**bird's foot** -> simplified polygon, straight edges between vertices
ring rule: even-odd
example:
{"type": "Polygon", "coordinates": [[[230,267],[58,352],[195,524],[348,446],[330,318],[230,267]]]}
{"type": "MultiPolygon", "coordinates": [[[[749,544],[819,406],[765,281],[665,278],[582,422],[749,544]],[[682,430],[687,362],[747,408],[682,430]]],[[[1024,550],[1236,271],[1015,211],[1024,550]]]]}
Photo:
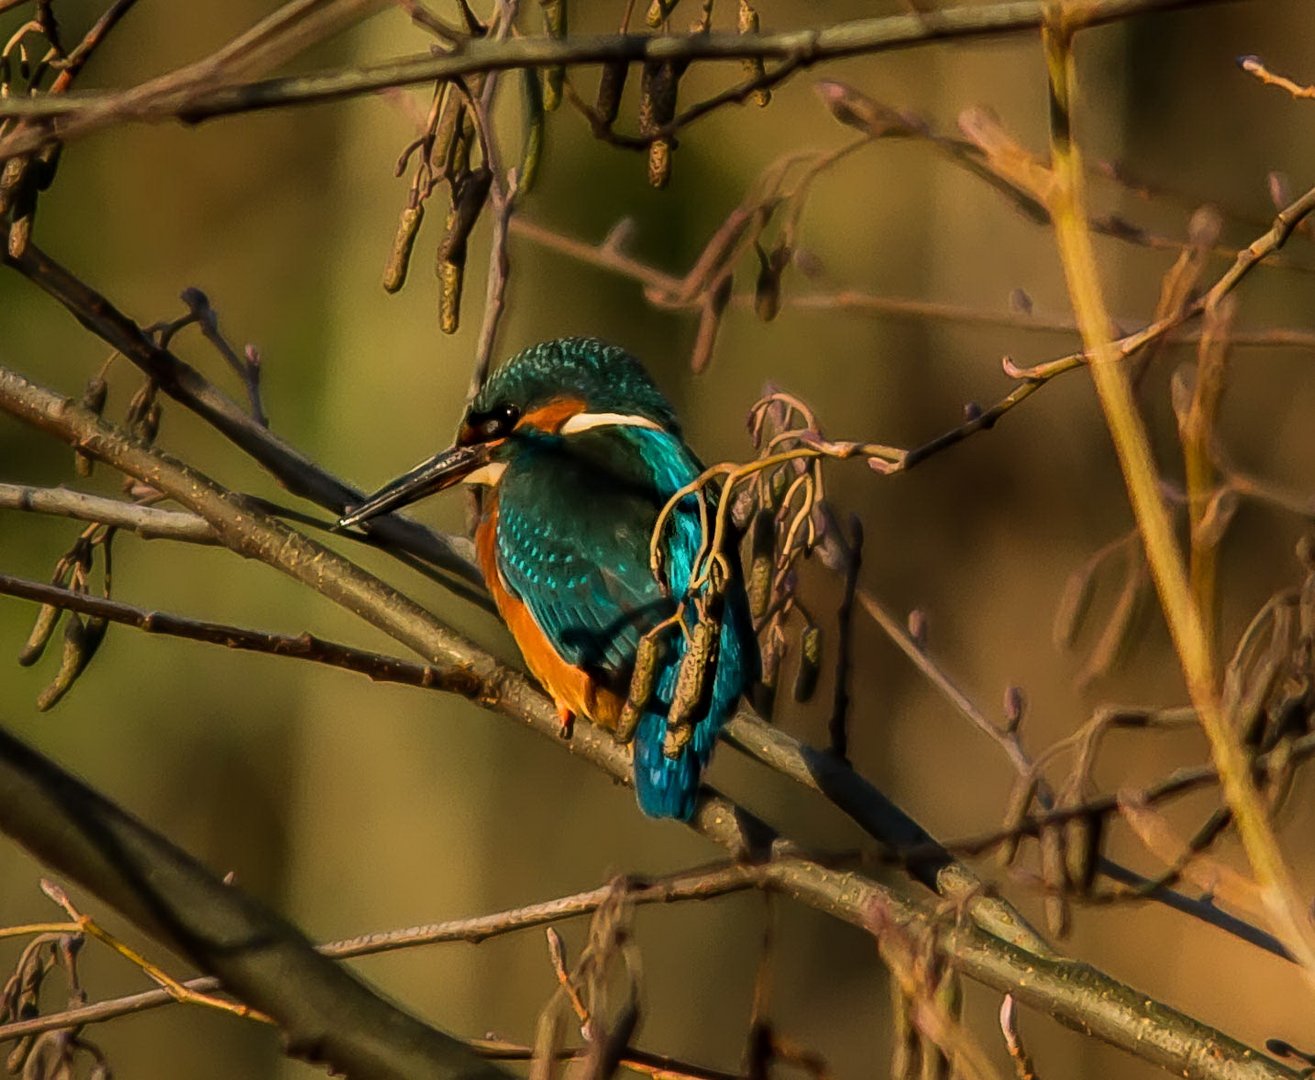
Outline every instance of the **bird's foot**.
{"type": "Polygon", "coordinates": [[[557,714],[559,726],[558,733],[560,738],[564,740],[571,740],[573,733],[575,716],[571,710],[563,706],[559,706],[557,710],[557,714]]]}

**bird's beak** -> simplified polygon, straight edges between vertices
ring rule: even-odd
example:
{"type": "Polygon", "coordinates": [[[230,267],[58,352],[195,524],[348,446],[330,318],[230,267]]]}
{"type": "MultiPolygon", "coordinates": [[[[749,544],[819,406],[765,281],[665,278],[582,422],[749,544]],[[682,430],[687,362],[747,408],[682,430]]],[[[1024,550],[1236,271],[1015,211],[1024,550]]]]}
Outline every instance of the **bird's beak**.
{"type": "Polygon", "coordinates": [[[466,476],[487,463],[492,447],[486,443],[471,445],[456,445],[427,460],[370,495],[364,502],[343,516],[337,523],[338,528],[345,529],[385,513],[398,509],[428,495],[445,489],[459,482],[466,476]]]}

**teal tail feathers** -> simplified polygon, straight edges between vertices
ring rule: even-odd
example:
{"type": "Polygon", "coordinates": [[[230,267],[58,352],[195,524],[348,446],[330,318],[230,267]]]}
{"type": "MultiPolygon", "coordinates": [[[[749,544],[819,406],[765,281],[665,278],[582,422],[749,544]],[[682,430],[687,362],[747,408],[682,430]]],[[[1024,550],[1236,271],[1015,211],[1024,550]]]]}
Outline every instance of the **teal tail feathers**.
{"type": "Polygon", "coordinates": [[[651,709],[642,716],[634,739],[634,774],[637,799],[642,812],[652,817],[690,821],[696,809],[701,775],[708,762],[721,729],[737,707],[742,694],[756,677],[758,653],[742,587],[735,581],[729,590],[712,685],[705,711],[695,722],[691,739],[676,758],[668,758],[663,751],[669,705],[673,695],[677,674],[685,650],[683,635],[675,635],[678,641],[659,678],[658,693],[651,709]]]}

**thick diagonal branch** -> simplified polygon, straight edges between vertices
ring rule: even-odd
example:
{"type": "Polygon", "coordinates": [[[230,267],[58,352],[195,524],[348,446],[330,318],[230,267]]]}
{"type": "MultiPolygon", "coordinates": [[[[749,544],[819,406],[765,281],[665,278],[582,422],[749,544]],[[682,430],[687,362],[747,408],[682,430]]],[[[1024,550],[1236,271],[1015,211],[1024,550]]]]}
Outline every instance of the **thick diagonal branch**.
{"type": "Polygon", "coordinates": [[[0,828],[59,873],[78,881],[157,938],[218,977],[225,988],[281,1026],[291,1052],[353,1076],[411,1080],[419,1076],[496,1079],[507,1074],[474,1055],[463,1043],[418,1021],[382,999],[342,967],[320,955],[296,928],[212,874],[195,860],[4,731],[0,729],[0,828]]]}

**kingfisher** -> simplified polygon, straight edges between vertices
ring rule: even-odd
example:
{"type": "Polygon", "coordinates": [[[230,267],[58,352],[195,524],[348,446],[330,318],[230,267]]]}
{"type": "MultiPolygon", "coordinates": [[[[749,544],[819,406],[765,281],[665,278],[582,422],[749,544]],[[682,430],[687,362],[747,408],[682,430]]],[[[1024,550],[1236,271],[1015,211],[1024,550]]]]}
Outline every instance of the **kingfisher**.
{"type": "Polygon", "coordinates": [[[381,488],[339,520],[344,529],[462,482],[483,487],[475,535],[478,562],[489,592],[531,672],[554,700],[564,731],[581,715],[633,745],[634,788],[641,811],[652,817],[689,820],[696,810],[699,781],[721,729],[757,675],[759,656],[735,551],[723,550],[715,560],[719,574],[693,574],[711,561],[705,533],[715,518],[716,492],[699,496],[689,489],[704,471],[684,439],[673,408],[635,356],[594,338],[567,338],[537,344],[515,355],[494,372],[469,405],[453,445],[381,488]]]}

